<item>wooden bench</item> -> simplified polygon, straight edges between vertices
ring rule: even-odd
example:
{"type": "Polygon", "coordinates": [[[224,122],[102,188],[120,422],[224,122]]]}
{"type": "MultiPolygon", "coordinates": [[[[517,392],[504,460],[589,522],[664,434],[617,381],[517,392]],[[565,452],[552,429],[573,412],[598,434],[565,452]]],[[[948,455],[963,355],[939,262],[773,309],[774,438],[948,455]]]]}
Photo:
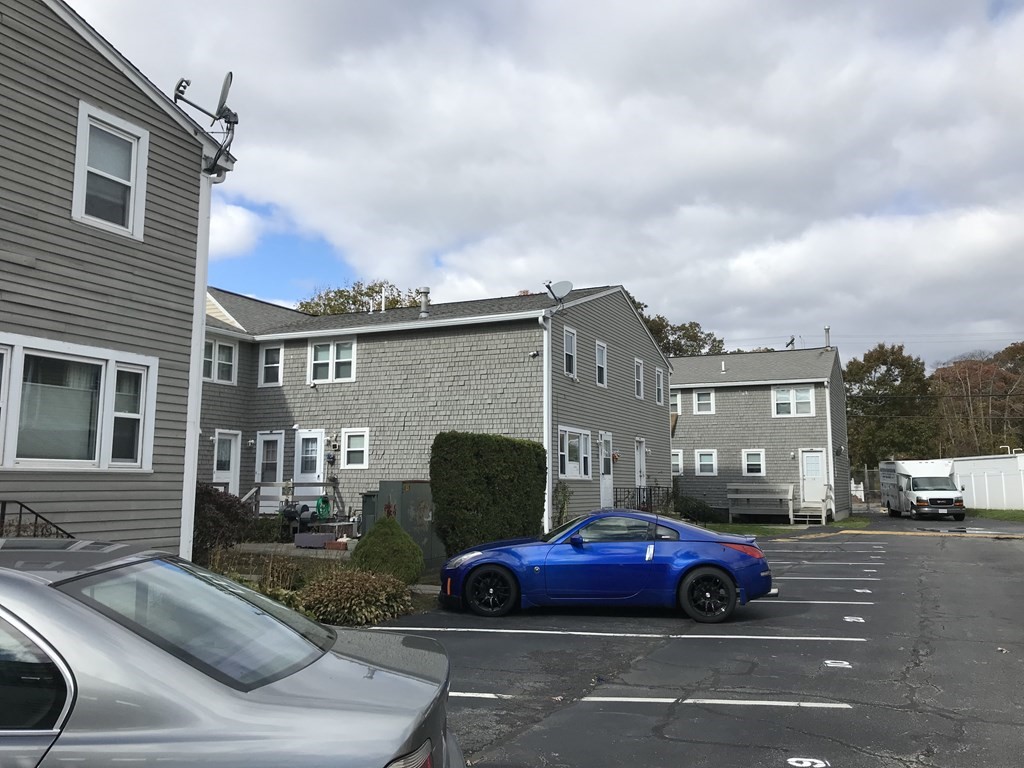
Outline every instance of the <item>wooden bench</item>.
{"type": "Polygon", "coordinates": [[[747,484],[727,484],[727,494],[729,509],[729,523],[733,521],[733,514],[787,516],[790,524],[794,523],[793,484],[745,483],[747,484]]]}

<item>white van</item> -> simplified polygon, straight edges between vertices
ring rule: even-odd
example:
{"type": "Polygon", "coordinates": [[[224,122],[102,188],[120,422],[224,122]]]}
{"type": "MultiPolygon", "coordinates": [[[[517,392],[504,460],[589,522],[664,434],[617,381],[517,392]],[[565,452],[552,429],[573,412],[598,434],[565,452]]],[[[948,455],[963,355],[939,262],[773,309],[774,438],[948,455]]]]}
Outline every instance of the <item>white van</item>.
{"type": "Polygon", "coordinates": [[[950,517],[959,522],[965,519],[965,511],[962,492],[953,479],[953,460],[884,461],[879,464],[882,504],[888,511],[890,517],[899,517],[907,513],[913,520],[923,516],[950,517]]]}

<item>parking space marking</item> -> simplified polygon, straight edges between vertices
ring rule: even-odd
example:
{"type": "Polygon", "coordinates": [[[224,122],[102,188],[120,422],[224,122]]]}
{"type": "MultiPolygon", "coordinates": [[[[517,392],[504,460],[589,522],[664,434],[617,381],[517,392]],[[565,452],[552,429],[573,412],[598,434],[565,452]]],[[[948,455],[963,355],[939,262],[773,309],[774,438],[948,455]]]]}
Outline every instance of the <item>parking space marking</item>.
{"type": "Polygon", "coordinates": [[[818,550],[796,549],[791,550],[787,549],[771,549],[763,548],[762,551],[766,553],[788,553],[811,554],[878,554],[879,550],[875,549],[869,550],[818,550]]]}
{"type": "Polygon", "coordinates": [[[419,632],[503,634],[600,637],[605,638],[673,639],[687,640],[696,639],[725,639],[765,641],[770,640],[845,642],[866,642],[868,638],[848,637],[761,635],[707,634],[632,633],[616,633],[612,632],[512,629],[457,627],[378,626],[367,629],[385,631],[393,631],[411,634],[419,632]]]}
{"type": "MultiPolygon", "coordinates": [[[[603,696],[593,695],[579,698],[579,702],[597,703],[670,704],[748,706],[835,709],[853,709],[852,705],[846,703],[807,701],[704,698],[603,696]]],[[[449,698],[458,698],[500,700],[508,700],[527,697],[527,694],[507,694],[449,691],[449,698]]]]}
{"type": "Polygon", "coordinates": [[[773,598],[771,599],[757,601],[757,605],[788,604],[806,604],[829,605],[875,605],[875,602],[859,601],[835,601],[813,600],[781,600],[773,598]]]}
{"type": "Polygon", "coordinates": [[[824,561],[772,561],[771,565],[826,565],[849,566],[864,566],[869,565],[876,566],[886,564],[882,562],[846,562],[824,561]]]}
{"type": "Polygon", "coordinates": [[[881,581],[880,577],[814,577],[792,576],[774,576],[774,580],[802,580],[825,581],[834,581],[838,580],[847,581],[881,581]]]}

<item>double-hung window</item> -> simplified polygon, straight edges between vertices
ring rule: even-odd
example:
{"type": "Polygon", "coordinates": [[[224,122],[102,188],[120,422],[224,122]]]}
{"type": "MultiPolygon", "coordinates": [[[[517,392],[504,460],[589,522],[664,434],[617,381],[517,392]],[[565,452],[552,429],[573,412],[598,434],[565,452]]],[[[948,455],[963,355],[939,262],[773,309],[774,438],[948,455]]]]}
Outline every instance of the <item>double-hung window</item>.
{"type": "Polygon", "coordinates": [[[715,405],[714,390],[695,390],[693,393],[693,414],[715,414],[715,405]]]}
{"type": "Polygon", "coordinates": [[[559,427],[559,477],[566,479],[591,479],[590,463],[591,459],[590,433],[569,427],[559,427]]]}
{"type": "Polygon", "coordinates": [[[644,399],[644,362],[637,357],[635,360],[635,397],[638,399],[644,399]]]}
{"type": "Polygon", "coordinates": [[[260,347],[260,370],[258,386],[263,387],[278,386],[282,385],[282,368],[283,348],[279,345],[260,347]]]}
{"type": "Polygon", "coordinates": [[[656,405],[663,405],[664,401],[664,373],[662,369],[656,367],[656,375],[655,379],[656,389],[656,405]]]}
{"type": "Polygon", "coordinates": [[[37,468],[77,470],[104,469],[151,469],[155,410],[155,388],[158,358],[24,336],[0,334],[0,468],[32,469],[37,468]]]}
{"type": "Polygon", "coordinates": [[[577,376],[577,356],[576,351],[577,335],[574,329],[566,327],[563,334],[564,346],[564,371],[567,376],[574,378],[577,376]]]}
{"type": "Polygon", "coordinates": [[[683,473],[683,450],[672,450],[671,455],[671,471],[672,475],[679,475],[683,473]]]}
{"type": "Polygon", "coordinates": [[[774,387],[773,392],[773,398],[774,404],[773,417],[814,416],[813,389],[809,386],[803,387],[774,387]]]}
{"type": "Polygon", "coordinates": [[[342,448],[341,467],[349,469],[368,469],[368,429],[352,429],[342,431],[342,448]]]}
{"type": "Polygon", "coordinates": [[[72,199],[72,217],[89,225],[142,240],[145,215],[146,177],[149,137],[148,132],[122,119],[80,101],[79,108],[74,183],[72,199]]]}
{"type": "Polygon", "coordinates": [[[677,414],[681,413],[680,403],[681,399],[680,391],[676,390],[677,391],[670,391],[670,411],[677,414]]]}
{"type": "Polygon", "coordinates": [[[601,387],[608,387],[607,372],[607,345],[603,342],[597,340],[595,350],[596,376],[596,384],[601,387]]]}
{"type": "Polygon", "coordinates": [[[237,348],[236,343],[218,340],[207,339],[204,346],[203,375],[203,380],[225,384],[235,384],[237,348]]]}
{"type": "Polygon", "coordinates": [[[765,451],[762,449],[747,449],[742,451],[742,464],[744,476],[766,476],[765,461],[765,451]]]}
{"type": "Polygon", "coordinates": [[[345,340],[315,341],[310,343],[310,383],[323,383],[353,381],[355,377],[355,342],[352,338],[345,340]]]}
{"type": "Polygon", "coordinates": [[[717,449],[698,449],[694,451],[695,475],[700,476],[715,476],[718,474],[717,469],[717,449]]]}

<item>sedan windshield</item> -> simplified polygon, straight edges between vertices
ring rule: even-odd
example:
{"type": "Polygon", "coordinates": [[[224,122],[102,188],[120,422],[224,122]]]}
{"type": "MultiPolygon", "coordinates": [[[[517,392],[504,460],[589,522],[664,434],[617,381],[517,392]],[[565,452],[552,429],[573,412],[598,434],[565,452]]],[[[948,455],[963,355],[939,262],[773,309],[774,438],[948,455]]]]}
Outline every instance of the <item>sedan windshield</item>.
{"type": "Polygon", "coordinates": [[[156,559],[132,564],[60,583],[56,587],[211,677],[234,688],[247,691],[286,676],[314,662],[333,644],[336,633],[241,585],[177,559],[156,559]]]}

